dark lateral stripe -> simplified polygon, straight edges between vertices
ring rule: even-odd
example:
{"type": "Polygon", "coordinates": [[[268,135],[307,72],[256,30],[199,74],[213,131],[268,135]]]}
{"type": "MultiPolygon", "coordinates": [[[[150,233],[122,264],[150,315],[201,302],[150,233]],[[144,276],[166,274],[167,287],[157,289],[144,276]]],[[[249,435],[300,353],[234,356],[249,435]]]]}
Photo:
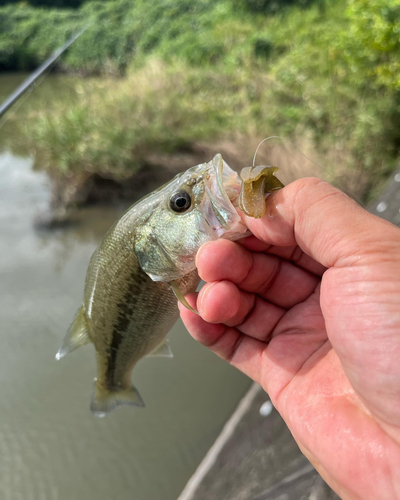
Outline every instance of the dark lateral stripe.
{"type": "Polygon", "coordinates": [[[139,269],[135,269],[129,277],[129,284],[126,292],[117,305],[118,315],[113,326],[112,337],[109,356],[108,358],[106,378],[108,387],[112,388],[115,384],[114,376],[117,364],[117,358],[120,347],[124,339],[127,330],[132,319],[135,307],[140,298],[140,294],[143,293],[142,287],[147,280],[147,276],[139,269]]]}

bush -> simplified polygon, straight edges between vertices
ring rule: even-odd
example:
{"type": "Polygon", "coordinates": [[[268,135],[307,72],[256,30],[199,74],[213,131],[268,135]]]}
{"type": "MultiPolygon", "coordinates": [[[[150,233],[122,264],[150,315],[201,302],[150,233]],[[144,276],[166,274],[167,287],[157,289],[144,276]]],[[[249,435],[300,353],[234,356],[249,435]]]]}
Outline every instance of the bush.
{"type": "Polygon", "coordinates": [[[64,101],[57,103],[44,113],[32,112],[32,117],[25,122],[26,132],[35,146],[42,152],[40,159],[42,166],[66,176],[84,171],[119,178],[129,177],[144,163],[151,153],[170,153],[187,145],[221,135],[221,131],[225,132],[247,126],[241,120],[243,114],[236,113],[243,104],[242,99],[234,94],[236,89],[241,83],[241,76],[217,74],[193,68],[188,68],[181,64],[167,65],[153,58],[140,70],[123,80],[93,80],[83,86],[77,85],[75,98],[79,103],[66,110],[64,101]],[[226,94],[220,93],[221,85],[225,88],[226,94]]]}
{"type": "Polygon", "coordinates": [[[152,151],[171,152],[185,145],[239,134],[256,137],[276,134],[291,138],[307,137],[318,151],[327,158],[335,151],[347,162],[345,166],[367,177],[371,186],[379,182],[394,164],[400,140],[400,61],[399,22],[400,0],[335,0],[311,3],[307,8],[298,3],[272,15],[250,13],[250,8],[235,9],[235,2],[226,0],[163,0],[153,3],[142,0],[111,0],[107,2],[87,2],[77,11],[38,11],[22,5],[12,11],[4,7],[0,12],[13,23],[13,38],[0,37],[0,64],[5,65],[11,60],[22,66],[42,61],[49,50],[80,26],[91,21],[91,26],[71,48],[62,63],[65,68],[92,73],[126,74],[126,78],[93,80],[77,96],[78,104],[69,106],[67,114],[62,105],[56,106],[44,117],[28,120],[29,129],[34,131],[37,146],[44,151],[48,168],[68,174],[85,170],[106,175],[125,176],[133,172],[152,151]],[[39,22],[40,16],[46,16],[46,22],[39,22]]]}
{"type": "Polygon", "coordinates": [[[27,71],[35,68],[49,56],[55,49],[60,47],[72,34],[82,27],[81,15],[74,11],[36,9],[20,4],[16,6],[9,5],[0,9],[0,71],[9,70],[18,70],[27,71]]]}
{"type": "Polygon", "coordinates": [[[278,12],[283,9],[292,6],[296,6],[307,7],[316,2],[322,4],[324,0],[242,0],[242,4],[251,12],[258,13],[269,14],[278,12]]]}
{"type": "MultiPolygon", "coordinates": [[[[76,8],[80,6],[85,0],[30,0],[24,3],[34,6],[44,6],[54,8],[76,8]]],[[[0,7],[8,4],[13,4],[20,3],[20,0],[0,0],[0,7]]]]}

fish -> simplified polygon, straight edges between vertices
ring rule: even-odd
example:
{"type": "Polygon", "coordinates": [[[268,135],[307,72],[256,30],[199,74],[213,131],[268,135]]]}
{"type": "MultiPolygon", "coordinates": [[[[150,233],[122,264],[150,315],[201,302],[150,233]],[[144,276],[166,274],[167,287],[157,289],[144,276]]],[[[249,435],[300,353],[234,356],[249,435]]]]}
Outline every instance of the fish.
{"type": "Polygon", "coordinates": [[[209,241],[224,238],[234,241],[250,235],[236,208],[253,217],[261,217],[265,211],[265,194],[281,188],[283,184],[275,177],[276,167],[245,167],[239,176],[218,154],[209,162],[192,167],[176,176],[168,183],[143,198],[128,209],[109,231],[91,258],[86,275],[83,302],[56,356],[58,360],[82,346],[93,342],[96,351],[97,369],[90,407],[93,414],[101,418],[120,405],[144,406],[143,398],[131,381],[131,373],[138,361],[147,356],[173,357],[166,336],[179,316],[177,299],[194,312],[184,296],[195,291],[200,281],[195,264],[196,253],[202,245],[209,241]]]}

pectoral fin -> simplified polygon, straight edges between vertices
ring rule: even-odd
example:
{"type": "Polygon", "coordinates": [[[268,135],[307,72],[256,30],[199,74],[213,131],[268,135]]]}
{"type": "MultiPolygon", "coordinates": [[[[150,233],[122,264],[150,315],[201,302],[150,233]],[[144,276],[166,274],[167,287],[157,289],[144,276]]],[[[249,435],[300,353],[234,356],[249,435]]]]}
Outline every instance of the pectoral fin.
{"type": "Polygon", "coordinates": [[[173,354],[167,340],[165,340],[154,349],[149,355],[148,353],[148,357],[167,357],[172,358],[173,354]]]}
{"type": "Polygon", "coordinates": [[[76,349],[89,343],[90,341],[88,334],[88,330],[85,316],[83,306],[81,306],[77,313],[75,318],[66,335],[60,348],[55,357],[59,360],[68,354],[76,349]]]}
{"type": "Polygon", "coordinates": [[[194,309],[193,309],[187,301],[184,295],[180,289],[178,283],[175,281],[170,281],[169,283],[175,295],[179,301],[180,302],[188,309],[192,312],[198,315],[199,313],[194,309]]]}
{"type": "Polygon", "coordinates": [[[242,181],[241,191],[239,197],[239,205],[241,210],[247,215],[256,218],[261,218],[265,213],[266,209],[265,198],[265,194],[278,190],[285,186],[273,175],[278,171],[278,167],[272,167],[258,166],[256,167],[249,167],[243,168],[240,174],[242,181]]]}

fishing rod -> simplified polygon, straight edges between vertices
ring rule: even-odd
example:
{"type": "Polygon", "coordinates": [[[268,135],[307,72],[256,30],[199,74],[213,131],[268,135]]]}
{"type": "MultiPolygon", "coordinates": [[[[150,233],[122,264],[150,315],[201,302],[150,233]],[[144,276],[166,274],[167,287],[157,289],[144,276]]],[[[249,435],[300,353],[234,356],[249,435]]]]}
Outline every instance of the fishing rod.
{"type": "Polygon", "coordinates": [[[86,30],[88,26],[82,29],[82,30],[70,37],[62,47],[58,49],[36,70],[3,102],[0,107],[0,119],[6,112],[44,73],[54,65],[57,60],[86,30]]]}

